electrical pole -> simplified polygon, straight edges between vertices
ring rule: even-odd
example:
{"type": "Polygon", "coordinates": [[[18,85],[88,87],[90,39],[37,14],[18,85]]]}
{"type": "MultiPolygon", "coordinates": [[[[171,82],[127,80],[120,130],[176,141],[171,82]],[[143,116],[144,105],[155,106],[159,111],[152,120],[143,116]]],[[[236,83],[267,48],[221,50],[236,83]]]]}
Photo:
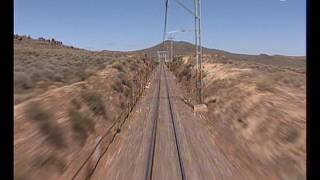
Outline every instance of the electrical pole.
{"type": "MultiPolygon", "coordinates": [[[[187,11],[194,16],[195,20],[195,37],[196,57],[196,89],[198,90],[199,100],[200,103],[203,103],[203,94],[202,67],[202,53],[201,34],[201,0],[194,0],[194,12],[191,10],[186,6],[179,0],[173,0],[177,3],[183,8],[187,11]]],[[[167,10],[168,0],[166,2],[166,12],[167,14],[167,10]]],[[[165,23],[165,27],[166,29],[166,25],[165,23]]]]}
{"type": "Polygon", "coordinates": [[[199,53],[200,68],[200,103],[203,103],[203,73],[202,68],[203,70],[202,64],[203,66],[202,61],[202,51],[201,34],[201,17],[202,19],[201,10],[201,0],[198,0],[198,9],[199,9],[198,11],[199,15],[198,13],[199,21],[198,23],[199,27],[199,46],[200,50],[199,48],[200,54],[199,53]]]}
{"type": "Polygon", "coordinates": [[[203,91],[202,72],[202,54],[201,35],[201,0],[194,0],[195,6],[195,37],[196,55],[196,67],[197,71],[196,75],[197,79],[196,82],[197,88],[199,92],[199,100],[201,104],[203,101],[203,91]]]}
{"type": "Polygon", "coordinates": [[[194,12],[196,13],[194,17],[195,22],[194,20],[195,30],[194,29],[195,34],[195,43],[196,55],[195,59],[196,57],[196,88],[197,92],[199,88],[199,74],[198,76],[199,72],[198,74],[199,69],[198,60],[198,54],[197,56],[198,50],[198,43],[197,39],[198,41],[197,34],[198,36],[197,27],[197,3],[196,1],[198,0],[194,0],[194,9],[195,7],[194,12]]]}

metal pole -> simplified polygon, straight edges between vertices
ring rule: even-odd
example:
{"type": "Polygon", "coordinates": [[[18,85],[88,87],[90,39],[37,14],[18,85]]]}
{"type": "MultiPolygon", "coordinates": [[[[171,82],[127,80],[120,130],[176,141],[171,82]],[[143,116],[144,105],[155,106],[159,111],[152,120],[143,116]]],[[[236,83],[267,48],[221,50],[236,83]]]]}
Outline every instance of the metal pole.
{"type": "Polygon", "coordinates": [[[200,102],[203,103],[203,88],[202,73],[202,52],[201,37],[201,0],[198,0],[198,6],[199,20],[198,24],[199,28],[198,31],[199,29],[199,46],[200,50],[199,48],[200,54],[199,53],[200,68],[200,102]]]}
{"type": "Polygon", "coordinates": [[[196,70],[197,68],[196,75],[196,88],[198,91],[199,98],[199,102],[202,103],[203,101],[203,95],[202,88],[203,90],[202,73],[202,54],[201,35],[201,0],[194,0],[195,6],[195,10],[196,14],[195,19],[195,37],[196,55],[196,70]]]}
{"type": "Polygon", "coordinates": [[[197,15],[198,17],[197,8],[197,0],[194,0],[195,14],[196,12],[195,19],[195,40],[196,56],[196,88],[198,91],[198,54],[197,56],[198,52],[198,43],[197,39],[198,41],[197,34],[198,36],[197,27],[197,15]]]}
{"type": "MultiPolygon", "coordinates": [[[[176,2],[186,10],[195,16],[195,37],[196,57],[196,89],[198,90],[199,94],[199,99],[200,103],[203,103],[203,90],[202,71],[202,54],[201,35],[201,0],[194,0],[195,12],[196,13],[194,13],[184,5],[181,1],[177,0],[175,0],[176,2]]],[[[166,2],[166,9],[165,24],[164,33],[166,32],[167,14],[168,4],[168,0],[166,2]]],[[[164,35],[164,39],[165,39],[165,35],[164,35]]]]}

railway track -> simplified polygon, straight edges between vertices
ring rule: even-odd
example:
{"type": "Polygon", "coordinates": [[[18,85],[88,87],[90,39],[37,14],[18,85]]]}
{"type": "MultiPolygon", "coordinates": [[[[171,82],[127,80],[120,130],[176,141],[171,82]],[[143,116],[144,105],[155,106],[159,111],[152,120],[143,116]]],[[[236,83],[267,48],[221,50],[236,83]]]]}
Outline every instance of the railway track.
{"type": "Polygon", "coordinates": [[[151,180],[153,177],[153,171],[155,158],[155,153],[157,137],[157,128],[159,117],[160,92],[161,88],[161,80],[163,75],[163,78],[164,76],[166,97],[168,98],[169,107],[171,122],[173,127],[173,131],[175,142],[176,152],[178,157],[180,174],[182,180],[186,180],[186,179],[183,162],[181,154],[181,146],[179,140],[178,132],[176,124],[176,117],[174,112],[175,112],[173,105],[171,101],[171,97],[169,88],[167,80],[166,69],[165,71],[163,63],[160,63],[160,68],[158,78],[156,98],[155,105],[153,110],[152,119],[152,132],[149,151],[148,155],[147,170],[145,178],[145,180],[151,180]]]}

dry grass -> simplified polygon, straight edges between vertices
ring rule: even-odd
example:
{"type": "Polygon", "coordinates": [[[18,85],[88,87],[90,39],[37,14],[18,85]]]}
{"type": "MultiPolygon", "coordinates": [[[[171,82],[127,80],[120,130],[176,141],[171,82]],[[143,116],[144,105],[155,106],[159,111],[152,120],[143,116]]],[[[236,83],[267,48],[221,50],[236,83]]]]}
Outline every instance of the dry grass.
{"type": "Polygon", "coordinates": [[[33,88],[35,84],[34,83],[31,78],[30,75],[25,72],[18,72],[14,74],[14,87],[15,93],[24,91],[25,90],[33,88]]]}
{"type": "Polygon", "coordinates": [[[104,68],[110,62],[110,58],[106,54],[102,53],[69,48],[63,46],[59,47],[54,47],[48,44],[44,44],[35,40],[30,40],[26,41],[14,41],[14,84],[15,94],[25,94],[36,89],[45,89],[51,85],[59,82],[60,86],[69,84],[84,80],[96,72],[104,68]]]}
{"type": "Polygon", "coordinates": [[[62,130],[59,126],[57,122],[55,120],[54,116],[52,112],[43,108],[43,107],[40,103],[34,102],[30,102],[27,107],[26,112],[27,116],[38,124],[40,128],[40,131],[47,136],[47,140],[56,147],[59,148],[64,148],[66,145],[64,141],[64,134],[62,130]]]}

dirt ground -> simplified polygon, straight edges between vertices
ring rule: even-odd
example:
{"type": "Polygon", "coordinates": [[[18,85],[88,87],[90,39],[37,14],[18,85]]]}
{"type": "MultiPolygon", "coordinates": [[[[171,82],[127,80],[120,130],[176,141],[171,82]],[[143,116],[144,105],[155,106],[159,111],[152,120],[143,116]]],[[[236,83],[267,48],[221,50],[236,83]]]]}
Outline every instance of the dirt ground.
{"type": "MultiPolygon", "coordinates": [[[[217,145],[224,153],[241,167],[246,167],[259,174],[266,174],[272,179],[306,179],[306,86],[305,61],[299,62],[295,61],[290,66],[288,58],[285,63],[270,60],[268,63],[256,61],[255,63],[248,61],[242,61],[235,59],[225,59],[218,55],[208,54],[204,56],[203,70],[204,78],[204,101],[208,106],[209,112],[204,114],[208,127],[214,136],[217,145]]],[[[196,74],[194,61],[193,57],[186,56],[182,56],[170,64],[172,70],[176,75],[180,84],[185,89],[188,94],[184,97],[186,100],[195,104],[198,96],[195,88],[196,84],[195,79],[196,74]]]]}

